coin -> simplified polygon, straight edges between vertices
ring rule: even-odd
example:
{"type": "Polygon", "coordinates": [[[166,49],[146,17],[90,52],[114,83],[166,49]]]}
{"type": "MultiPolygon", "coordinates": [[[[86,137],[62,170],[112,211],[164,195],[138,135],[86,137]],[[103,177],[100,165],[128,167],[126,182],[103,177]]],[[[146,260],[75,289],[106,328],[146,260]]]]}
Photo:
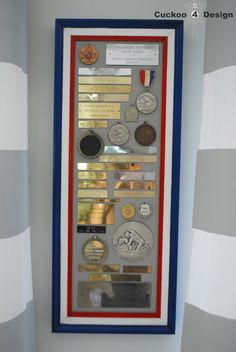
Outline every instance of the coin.
{"type": "Polygon", "coordinates": [[[145,93],[140,94],[137,99],[136,104],[139,111],[144,114],[149,114],[153,112],[156,109],[157,105],[157,101],[156,97],[152,94],[148,92],[143,92],[145,93]]]}
{"type": "Polygon", "coordinates": [[[97,49],[89,44],[86,45],[80,49],[80,61],[85,64],[90,65],[96,62],[98,58],[98,53],[97,49]]]}
{"type": "Polygon", "coordinates": [[[145,218],[147,218],[151,216],[152,214],[152,206],[151,208],[150,204],[146,203],[142,203],[139,207],[138,209],[138,213],[140,217],[145,218]]]}
{"type": "Polygon", "coordinates": [[[83,253],[85,258],[91,263],[99,263],[106,259],[108,251],[108,247],[107,247],[106,243],[101,240],[96,236],[94,236],[85,243],[83,247],[83,253]]]}
{"type": "Polygon", "coordinates": [[[104,144],[103,141],[100,136],[99,136],[92,131],[89,131],[84,134],[83,134],[79,140],[78,145],[78,150],[84,157],[89,158],[94,158],[98,156],[102,153],[104,144]]]}
{"type": "Polygon", "coordinates": [[[136,211],[134,206],[132,204],[128,203],[124,205],[121,209],[121,213],[123,218],[126,219],[132,219],[135,215],[136,211]]]}
{"type": "Polygon", "coordinates": [[[147,146],[151,145],[155,140],[156,138],[156,132],[154,128],[145,121],[142,125],[138,126],[136,130],[135,131],[135,139],[140,145],[147,146]]]}
{"type": "Polygon", "coordinates": [[[143,224],[139,222],[127,222],[119,226],[115,232],[113,238],[113,246],[117,256],[122,258],[128,261],[138,261],[143,259],[149,255],[152,249],[153,243],[153,236],[151,230],[143,224]]]}
{"type": "Polygon", "coordinates": [[[116,145],[122,145],[126,143],[128,141],[129,137],[129,131],[127,127],[124,125],[119,123],[115,125],[114,125],[109,131],[108,135],[111,142],[116,145]]]}
{"type": "Polygon", "coordinates": [[[139,114],[138,110],[137,109],[134,105],[130,105],[130,107],[129,105],[125,112],[125,121],[130,122],[136,122],[138,120],[139,114]]]}

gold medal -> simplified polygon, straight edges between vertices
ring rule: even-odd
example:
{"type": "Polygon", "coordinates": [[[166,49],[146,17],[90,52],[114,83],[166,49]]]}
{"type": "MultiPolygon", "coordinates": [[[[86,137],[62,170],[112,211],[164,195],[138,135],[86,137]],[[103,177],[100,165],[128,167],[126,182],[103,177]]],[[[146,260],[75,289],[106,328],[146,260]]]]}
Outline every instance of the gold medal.
{"type": "Polygon", "coordinates": [[[108,250],[106,243],[101,240],[96,236],[94,236],[85,243],[83,249],[83,253],[85,258],[91,263],[99,263],[105,260],[107,256],[108,250]]]}
{"type": "Polygon", "coordinates": [[[136,212],[135,208],[132,204],[128,203],[124,205],[121,209],[121,213],[123,218],[126,219],[131,219],[135,216],[136,212]]]}

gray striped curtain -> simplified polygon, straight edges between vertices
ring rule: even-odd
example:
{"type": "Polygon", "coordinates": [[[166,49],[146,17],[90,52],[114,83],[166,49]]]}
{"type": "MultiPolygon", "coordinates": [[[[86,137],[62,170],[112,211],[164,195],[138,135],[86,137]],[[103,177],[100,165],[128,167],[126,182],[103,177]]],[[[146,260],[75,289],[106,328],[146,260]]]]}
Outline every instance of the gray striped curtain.
{"type": "Polygon", "coordinates": [[[189,286],[185,311],[182,344],[182,352],[236,352],[236,346],[236,38],[236,0],[208,0],[208,10],[213,12],[221,10],[234,13],[234,19],[207,19],[206,33],[203,104],[200,143],[198,153],[195,186],[195,194],[193,224],[193,237],[189,286]]]}
{"type": "Polygon", "coordinates": [[[26,0],[0,0],[0,352],[31,352],[35,351],[33,311],[33,303],[31,268],[30,227],[29,223],[28,164],[27,117],[27,41],[26,0]]]}

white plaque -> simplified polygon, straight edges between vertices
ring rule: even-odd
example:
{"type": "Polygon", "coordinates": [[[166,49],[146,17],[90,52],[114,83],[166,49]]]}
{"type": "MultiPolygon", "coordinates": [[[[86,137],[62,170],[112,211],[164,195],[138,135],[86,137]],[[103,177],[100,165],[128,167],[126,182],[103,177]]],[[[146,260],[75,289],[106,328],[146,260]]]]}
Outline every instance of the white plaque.
{"type": "Polygon", "coordinates": [[[153,66],[154,65],[159,65],[159,44],[106,44],[106,64],[109,65],[145,65],[145,66],[149,65],[153,66]]]}

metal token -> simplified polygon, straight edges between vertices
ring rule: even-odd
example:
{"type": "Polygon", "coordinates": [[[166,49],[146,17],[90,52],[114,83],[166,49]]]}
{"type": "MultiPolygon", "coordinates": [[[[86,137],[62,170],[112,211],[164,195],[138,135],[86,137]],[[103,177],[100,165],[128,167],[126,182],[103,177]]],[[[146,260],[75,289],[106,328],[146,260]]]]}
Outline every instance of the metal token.
{"type": "Polygon", "coordinates": [[[157,101],[156,97],[152,94],[148,92],[143,92],[145,93],[140,94],[137,99],[136,104],[139,111],[144,114],[149,114],[153,112],[156,109],[157,105],[157,101]]]}
{"type": "Polygon", "coordinates": [[[142,203],[139,207],[138,209],[138,213],[140,217],[145,218],[147,218],[151,216],[152,214],[152,206],[151,208],[150,204],[146,203],[142,203]]]}
{"type": "Polygon", "coordinates": [[[126,143],[128,141],[129,137],[129,131],[127,127],[124,125],[119,123],[115,125],[114,125],[109,131],[108,135],[111,142],[116,145],[122,145],[126,143]]]}
{"type": "Polygon", "coordinates": [[[108,250],[106,243],[101,240],[96,236],[94,236],[85,243],[83,247],[83,253],[85,258],[91,263],[99,263],[105,260],[107,256],[108,250]]]}
{"type": "Polygon", "coordinates": [[[135,131],[135,139],[140,145],[147,146],[151,145],[155,140],[156,138],[156,132],[154,128],[145,121],[142,125],[138,126],[136,130],[135,131]]]}
{"type": "Polygon", "coordinates": [[[137,109],[134,105],[130,105],[130,107],[129,105],[125,112],[125,121],[130,122],[135,122],[137,121],[139,117],[139,113],[137,109]]]}
{"type": "Polygon", "coordinates": [[[126,219],[131,219],[135,216],[136,212],[135,208],[132,204],[128,203],[124,205],[121,209],[121,213],[123,218],[126,219]]]}
{"type": "Polygon", "coordinates": [[[89,158],[94,158],[98,156],[102,153],[104,144],[102,138],[96,134],[92,131],[88,131],[80,137],[78,144],[78,150],[84,157],[89,158]]]}
{"type": "Polygon", "coordinates": [[[143,259],[149,255],[152,249],[153,243],[153,237],[152,233],[144,224],[137,222],[127,222],[129,223],[124,223],[118,227],[114,234],[113,239],[113,246],[115,251],[118,256],[128,261],[138,261],[143,259]]]}
{"type": "Polygon", "coordinates": [[[80,49],[80,61],[85,64],[90,65],[96,62],[98,58],[98,52],[96,48],[89,44],[86,45],[80,49]]]}

